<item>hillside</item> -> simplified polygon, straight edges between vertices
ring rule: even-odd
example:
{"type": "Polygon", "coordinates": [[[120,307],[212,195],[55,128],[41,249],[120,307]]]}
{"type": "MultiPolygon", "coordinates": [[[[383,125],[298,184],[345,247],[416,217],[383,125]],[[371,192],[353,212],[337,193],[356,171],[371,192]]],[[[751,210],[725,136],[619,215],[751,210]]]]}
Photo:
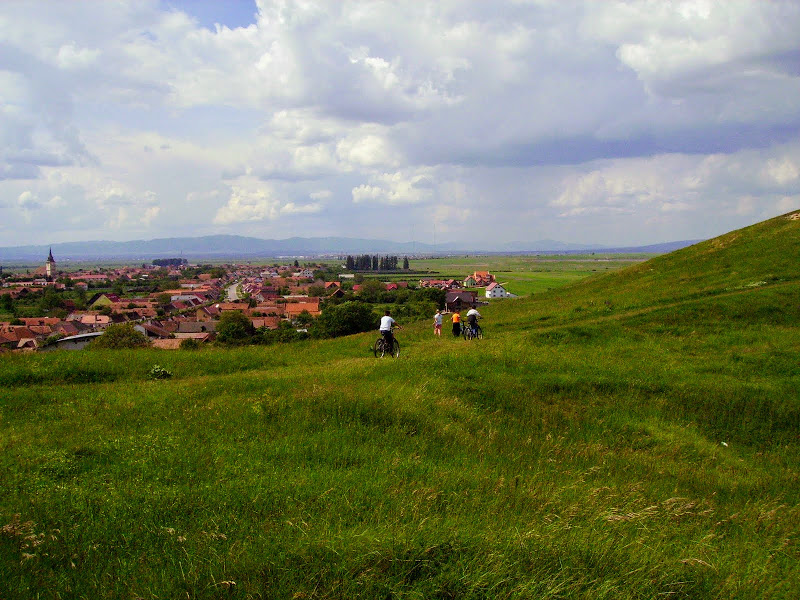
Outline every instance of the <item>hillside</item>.
{"type": "Polygon", "coordinates": [[[404,349],[399,360],[376,360],[368,353],[375,333],[299,345],[194,351],[107,351],[0,356],[0,597],[178,598],[792,598],[800,593],[800,360],[799,220],[784,216],[615,272],[530,298],[498,303],[483,309],[485,339],[469,343],[449,337],[432,338],[428,323],[409,324],[398,334],[404,349]],[[171,379],[151,382],[147,376],[155,363],[174,373],[171,379]]]}

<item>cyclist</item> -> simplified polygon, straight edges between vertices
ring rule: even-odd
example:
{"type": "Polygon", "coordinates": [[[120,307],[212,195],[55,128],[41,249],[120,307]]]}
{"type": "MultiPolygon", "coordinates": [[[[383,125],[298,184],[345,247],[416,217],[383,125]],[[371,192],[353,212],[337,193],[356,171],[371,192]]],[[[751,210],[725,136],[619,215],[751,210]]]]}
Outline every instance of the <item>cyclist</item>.
{"type": "Polygon", "coordinates": [[[476,309],[476,305],[473,304],[471,309],[467,313],[467,321],[473,336],[477,336],[478,320],[481,316],[479,312],[476,309]]]}
{"type": "Polygon", "coordinates": [[[384,316],[381,318],[380,325],[380,332],[383,337],[389,351],[393,348],[394,338],[392,331],[393,327],[401,328],[391,316],[391,312],[387,309],[384,316]]]}

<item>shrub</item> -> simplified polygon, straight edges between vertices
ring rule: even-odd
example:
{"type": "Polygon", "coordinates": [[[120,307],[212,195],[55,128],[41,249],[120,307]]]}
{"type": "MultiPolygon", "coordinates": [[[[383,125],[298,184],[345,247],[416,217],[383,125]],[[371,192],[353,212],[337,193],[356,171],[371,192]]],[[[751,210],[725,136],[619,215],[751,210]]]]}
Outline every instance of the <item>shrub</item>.
{"type": "Polygon", "coordinates": [[[167,379],[172,377],[172,373],[159,365],[155,365],[149,370],[148,377],[152,380],[160,380],[167,379]]]}
{"type": "Polygon", "coordinates": [[[95,349],[113,349],[128,348],[147,347],[150,343],[146,336],[135,329],[132,323],[126,323],[124,324],[113,324],[108,326],[103,335],[98,337],[92,341],[89,347],[95,349]]]}
{"type": "Polygon", "coordinates": [[[221,316],[216,331],[218,341],[225,344],[239,344],[248,343],[253,335],[255,330],[251,321],[247,316],[238,311],[226,311],[221,316]]]}
{"type": "Polygon", "coordinates": [[[361,302],[351,301],[338,305],[326,306],[322,313],[315,321],[311,329],[312,337],[321,338],[337,337],[377,329],[379,319],[374,314],[371,306],[361,302]]]}

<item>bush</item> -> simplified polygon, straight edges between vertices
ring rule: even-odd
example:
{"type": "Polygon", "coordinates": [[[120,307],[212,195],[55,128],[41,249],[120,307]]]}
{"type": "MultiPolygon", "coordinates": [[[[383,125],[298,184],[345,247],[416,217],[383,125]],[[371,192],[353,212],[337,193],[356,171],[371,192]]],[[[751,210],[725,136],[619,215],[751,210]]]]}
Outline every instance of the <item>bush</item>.
{"type": "Polygon", "coordinates": [[[326,338],[337,337],[377,329],[379,320],[369,305],[361,302],[351,301],[336,305],[326,306],[322,313],[315,321],[310,331],[313,338],[326,338]]]}
{"type": "Polygon", "coordinates": [[[226,344],[245,344],[249,342],[255,331],[251,320],[245,315],[238,311],[225,311],[221,316],[216,329],[217,337],[217,341],[226,344]]]}
{"type": "Polygon", "coordinates": [[[132,323],[127,323],[123,324],[113,324],[108,326],[103,335],[98,337],[88,346],[93,349],[114,349],[127,348],[148,347],[150,343],[146,336],[135,329],[132,323]]]}
{"type": "Polygon", "coordinates": [[[172,377],[172,373],[159,365],[155,365],[149,370],[148,377],[152,380],[160,380],[167,379],[172,377]]]}

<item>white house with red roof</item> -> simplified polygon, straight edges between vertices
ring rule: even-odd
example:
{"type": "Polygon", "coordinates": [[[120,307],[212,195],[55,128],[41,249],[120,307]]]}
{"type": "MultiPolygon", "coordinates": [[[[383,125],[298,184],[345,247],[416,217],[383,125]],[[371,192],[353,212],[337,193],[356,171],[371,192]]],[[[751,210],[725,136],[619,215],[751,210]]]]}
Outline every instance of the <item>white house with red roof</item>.
{"type": "Polygon", "coordinates": [[[501,298],[514,297],[514,295],[508,292],[500,283],[496,282],[491,282],[485,289],[485,298],[501,298]]]}

